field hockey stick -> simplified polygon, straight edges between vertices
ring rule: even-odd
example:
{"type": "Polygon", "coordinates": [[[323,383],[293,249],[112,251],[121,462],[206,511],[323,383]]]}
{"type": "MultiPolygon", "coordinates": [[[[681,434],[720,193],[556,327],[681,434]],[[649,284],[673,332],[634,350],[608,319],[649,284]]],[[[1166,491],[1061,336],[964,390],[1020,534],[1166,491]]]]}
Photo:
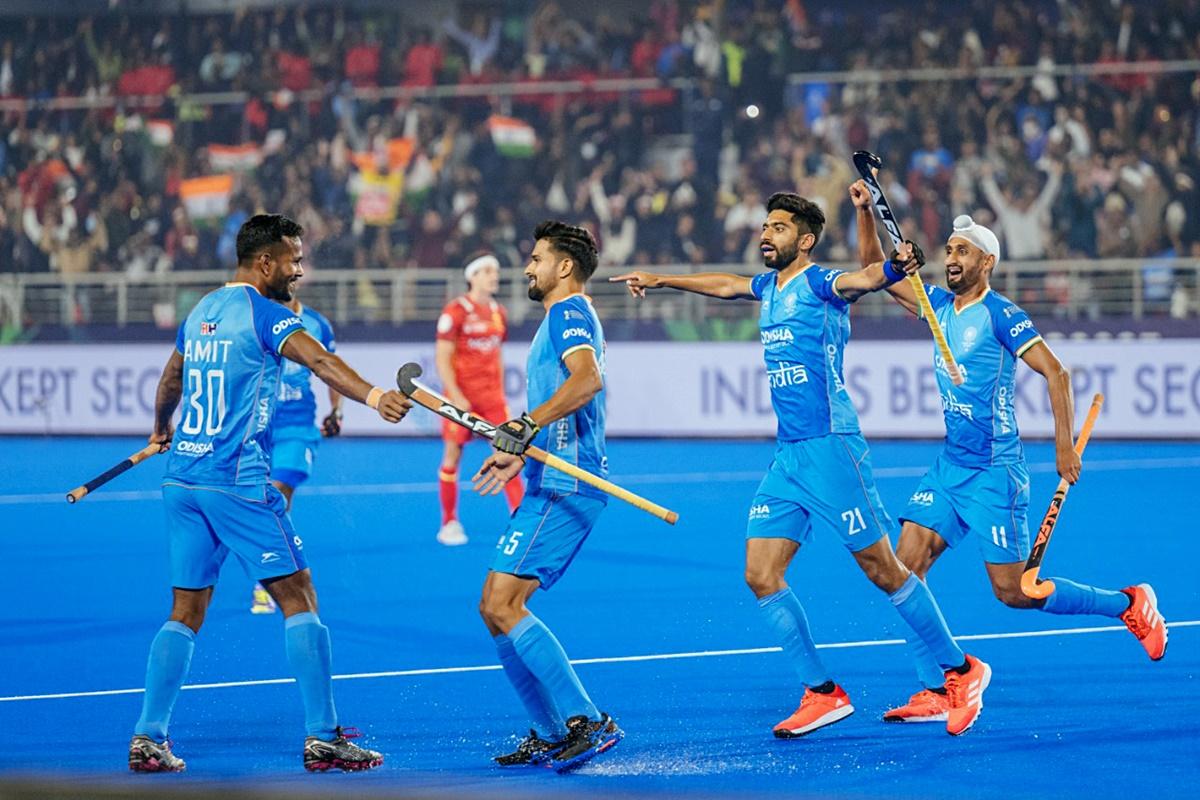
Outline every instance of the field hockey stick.
{"type": "MultiPolygon", "coordinates": [[[[1021,578],[1021,589],[1026,596],[1037,599],[1046,599],[1056,590],[1052,580],[1040,581],[1038,577],[1040,567],[1063,505],[1070,488],[1069,482],[1065,478],[1060,480],[1041,524],[1021,578]]],[[[1103,394],[1097,393],[1094,397],[1074,447],[1076,454],[1082,457],[1103,402],[1103,394]]]]}
{"type": "MultiPolygon", "coordinates": [[[[899,249],[904,240],[895,217],[879,183],[875,172],[882,167],[882,160],[873,153],[865,151],[856,151],[853,156],[854,165],[867,185],[871,193],[875,207],[879,214],[895,248],[899,249]]],[[[907,274],[906,279],[914,292],[922,315],[925,319],[953,384],[957,386],[962,384],[964,379],[930,303],[925,286],[917,273],[907,274]]]]}
{"type": "Polygon", "coordinates": [[[66,498],[67,502],[73,504],[80,500],[87,495],[148,458],[163,451],[163,445],[159,443],[150,444],[99,475],[67,493],[66,498]]]}
{"type": "MultiPolygon", "coordinates": [[[[492,439],[496,432],[496,425],[457,407],[449,400],[416,380],[422,373],[421,365],[411,362],[402,366],[397,373],[397,384],[401,391],[416,403],[445,418],[487,439],[492,439]]],[[[525,451],[526,455],[610,495],[618,498],[672,525],[678,520],[678,514],[629,491],[605,479],[595,475],[538,447],[530,446],[525,451]]]]}

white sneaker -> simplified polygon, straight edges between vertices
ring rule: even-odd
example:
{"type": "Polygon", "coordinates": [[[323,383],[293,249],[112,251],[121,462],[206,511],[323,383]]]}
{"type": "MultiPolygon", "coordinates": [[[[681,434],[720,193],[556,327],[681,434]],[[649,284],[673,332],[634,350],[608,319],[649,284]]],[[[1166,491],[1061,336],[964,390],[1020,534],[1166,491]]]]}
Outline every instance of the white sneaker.
{"type": "Polygon", "coordinates": [[[456,520],[451,520],[443,525],[437,534],[436,538],[439,543],[446,546],[457,546],[464,545],[468,542],[468,538],[464,531],[462,524],[456,520]]]}

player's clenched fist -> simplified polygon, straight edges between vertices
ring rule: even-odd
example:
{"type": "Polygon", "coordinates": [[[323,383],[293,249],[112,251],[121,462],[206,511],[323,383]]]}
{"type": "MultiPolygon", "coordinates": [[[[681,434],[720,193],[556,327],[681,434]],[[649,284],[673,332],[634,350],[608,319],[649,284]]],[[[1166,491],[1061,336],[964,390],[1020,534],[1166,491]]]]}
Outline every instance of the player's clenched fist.
{"type": "Polygon", "coordinates": [[[873,200],[865,180],[860,179],[849,185],[849,193],[852,204],[855,208],[866,209],[871,208],[873,200]]]}
{"type": "Polygon", "coordinates": [[[411,400],[396,390],[390,390],[383,393],[376,409],[380,416],[387,422],[396,423],[403,419],[413,405],[411,400]]]}
{"type": "Polygon", "coordinates": [[[645,289],[659,288],[661,284],[660,276],[642,271],[634,271],[610,278],[608,282],[624,282],[634,297],[645,297],[645,289]]]}

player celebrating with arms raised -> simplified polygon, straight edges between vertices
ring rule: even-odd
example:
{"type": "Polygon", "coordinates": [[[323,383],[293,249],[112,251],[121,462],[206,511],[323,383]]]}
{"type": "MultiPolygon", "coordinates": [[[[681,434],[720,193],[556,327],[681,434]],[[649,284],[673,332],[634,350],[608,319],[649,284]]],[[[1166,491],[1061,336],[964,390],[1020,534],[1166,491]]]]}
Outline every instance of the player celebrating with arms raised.
{"type": "MultiPolygon", "coordinates": [[[[483,255],[471,261],[464,270],[469,292],[449,302],[438,319],[435,356],[437,371],[447,397],[458,407],[497,424],[510,418],[503,386],[501,346],[507,337],[507,315],[504,307],[494,300],[499,288],[499,262],[493,255],[483,255]]],[[[458,470],[463,446],[471,439],[471,432],[463,427],[443,420],[444,453],[439,473],[439,491],[442,509],[442,525],[436,537],[441,544],[451,546],[467,544],[468,539],[457,517],[458,470]]],[[[520,479],[516,477],[504,487],[510,511],[520,503],[523,491],[520,479]]]]}
{"type": "Polygon", "coordinates": [[[483,588],[480,612],[495,642],[503,668],[535,726],[513,753],[495,759],[502,765],[547,764],[561,771],[572,768],[613,746],[624,735],[609,716],[599,711],[584,689],[557,638],[525,605],[536,589],[548,590],[562,576],[606,507],[606,494],[533,460],[526,463],[522,453],[533,444],[596,475],[606,477],[604,381],[604,337],[600,322],[583,289],[597,266],[597,246],[587,229],[547,220],[534,229],[535,244],[524,272],[529,282],[528,296],[543,305],[547,313],[532,341],[527,361],[527,398],[530,411],[499,426],[492,444],[495,450],[473,478],[481,494],[496,494],[524,468],[529,488],[497,546],[497,552],[483,588]]]}
{"type": "MultiPolygon", "coordinates": [[[[942,401],[946,430],[945,446],[909,500],[897,549],[901,561],[923,579],[942,552],[972,536],[978,544],[996,597],[1011,608],[1038,608],[1053,614],[1094,614],[1121,618],[1154,661],[1163,657],[1168,634],[1153,590],[1147,583],[1113,592],[1053,577],[1055,590],[1045,601],[1025,596],[1019,582],[1031,548],[1028,528],[1029,474],[1018,431],[1014,408],[1016,363],[1019,358],[1045,378],[1054,419],[1057,472],[1072,485],[1079,477],[1082,462],[1073,447],[1073,405],[1069,372],[1042,339],[1026,312],[990,288],[990,277],[1001,255],[997,236],[965,215],[958,217],[945,247],[946,289],[927,284],[928,297],[965,380],[955,387],[940,356],[935,351],[935,371],[942,401]]],[[[910,640],[923,688],[904,705],[885,712],[885,721],[926,722],[944,719],[949,708],[941,675],[922,642],[910,640]]],[[[882,259],[869,188],[861,179],[849,188],[858,219],[860,259],[864,264],[882,259]]],[[[887,262],[888,291],[898,303],[913,313],[919,313],[915,292],[896,267],[887,262]]]]}
{"type": "Polygon", "coordinates": [[[262,582],[284,613],[286,652],[301,692],[307,735],[302,759],[309,771],[369,769],[383,763],[380,753],[355,746],[339,726],[332,698],[330,636],[317,615],[316,595],[304,554],[281,493],[269,481],[272,446],[272,423],[284,357],[303,365],[343,395],[374,408],[387,422],[398,422],[412,405],[402,394],[374,387],[306,332],[302,320],[283,304],[292,299],[296,282],[302,275],[302,227],[281,215],[256,215],[245,222],[237,234],[238,267],[233,282],[204,296],[182,324],[157,389],[154,431],[149,440],[171,450],[162,487],[167,518],[173,600],[172,614],[151,642],[142,712],[129,745],[129,768],[141,772],[183,771],[186,763],[172,752],[167,736],[172,709],[187,675],[197,634],[203,623],[221,565],[231,551],[251,576],[262,582]],[[187,397],[178,433],[171,422],[186,389],[187,397]]]}
{"type": "Polygon", "coordinates": [[[752,278],[722,273],[672,275],[632,272],[609,280],[626,282],[634,296],[644,296],[646,289],[671,288],[724,299],[761,300],[760,328],[772,401],[779,425],[776,455],[750,506],[746,553],[746,580],[805,690],[798,710],[773,728],[779,738],[802,736],[849,716],[854,711],[846,692],[834,682],[817,653],[804,610],[786,581],[787,566],[814,530],[838,536],[873,583],[886,593],[917,639],[924,642],[944,672],[954,710],[947,722],[948,733],[963,734],[977,720],[991,668],[958,648],[928,587],[898,561],[888,540],[893,524],[875,489],[869,454],[842,376],[843,351],[849,336],[849,303],[886,285],[881,263],[853,273],[821,268],[810,259],[826,219],[814,203],[792,193],[776,193],[769,198],[760,247],[768,270],[752,278]]]}

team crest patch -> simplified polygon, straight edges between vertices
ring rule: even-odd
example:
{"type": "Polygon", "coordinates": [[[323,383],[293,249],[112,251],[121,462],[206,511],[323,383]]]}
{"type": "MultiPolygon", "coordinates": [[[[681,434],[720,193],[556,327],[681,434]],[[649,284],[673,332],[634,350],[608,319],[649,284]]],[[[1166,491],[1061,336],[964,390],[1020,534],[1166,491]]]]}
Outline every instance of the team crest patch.
{"type": "Polygon", "coordinates": [[[968,351],[973,348],[976,342],[978,334],[977,328],[973,326],[967,328],[963,331],[962,344],[964,351],[968,351]]]}
{"type": "Polygon", "coordinates": [[[789,312],[789,313],[794,311],[799,300],[795,294],[788,294],[784,300],[785,311],[789,312]]]}

